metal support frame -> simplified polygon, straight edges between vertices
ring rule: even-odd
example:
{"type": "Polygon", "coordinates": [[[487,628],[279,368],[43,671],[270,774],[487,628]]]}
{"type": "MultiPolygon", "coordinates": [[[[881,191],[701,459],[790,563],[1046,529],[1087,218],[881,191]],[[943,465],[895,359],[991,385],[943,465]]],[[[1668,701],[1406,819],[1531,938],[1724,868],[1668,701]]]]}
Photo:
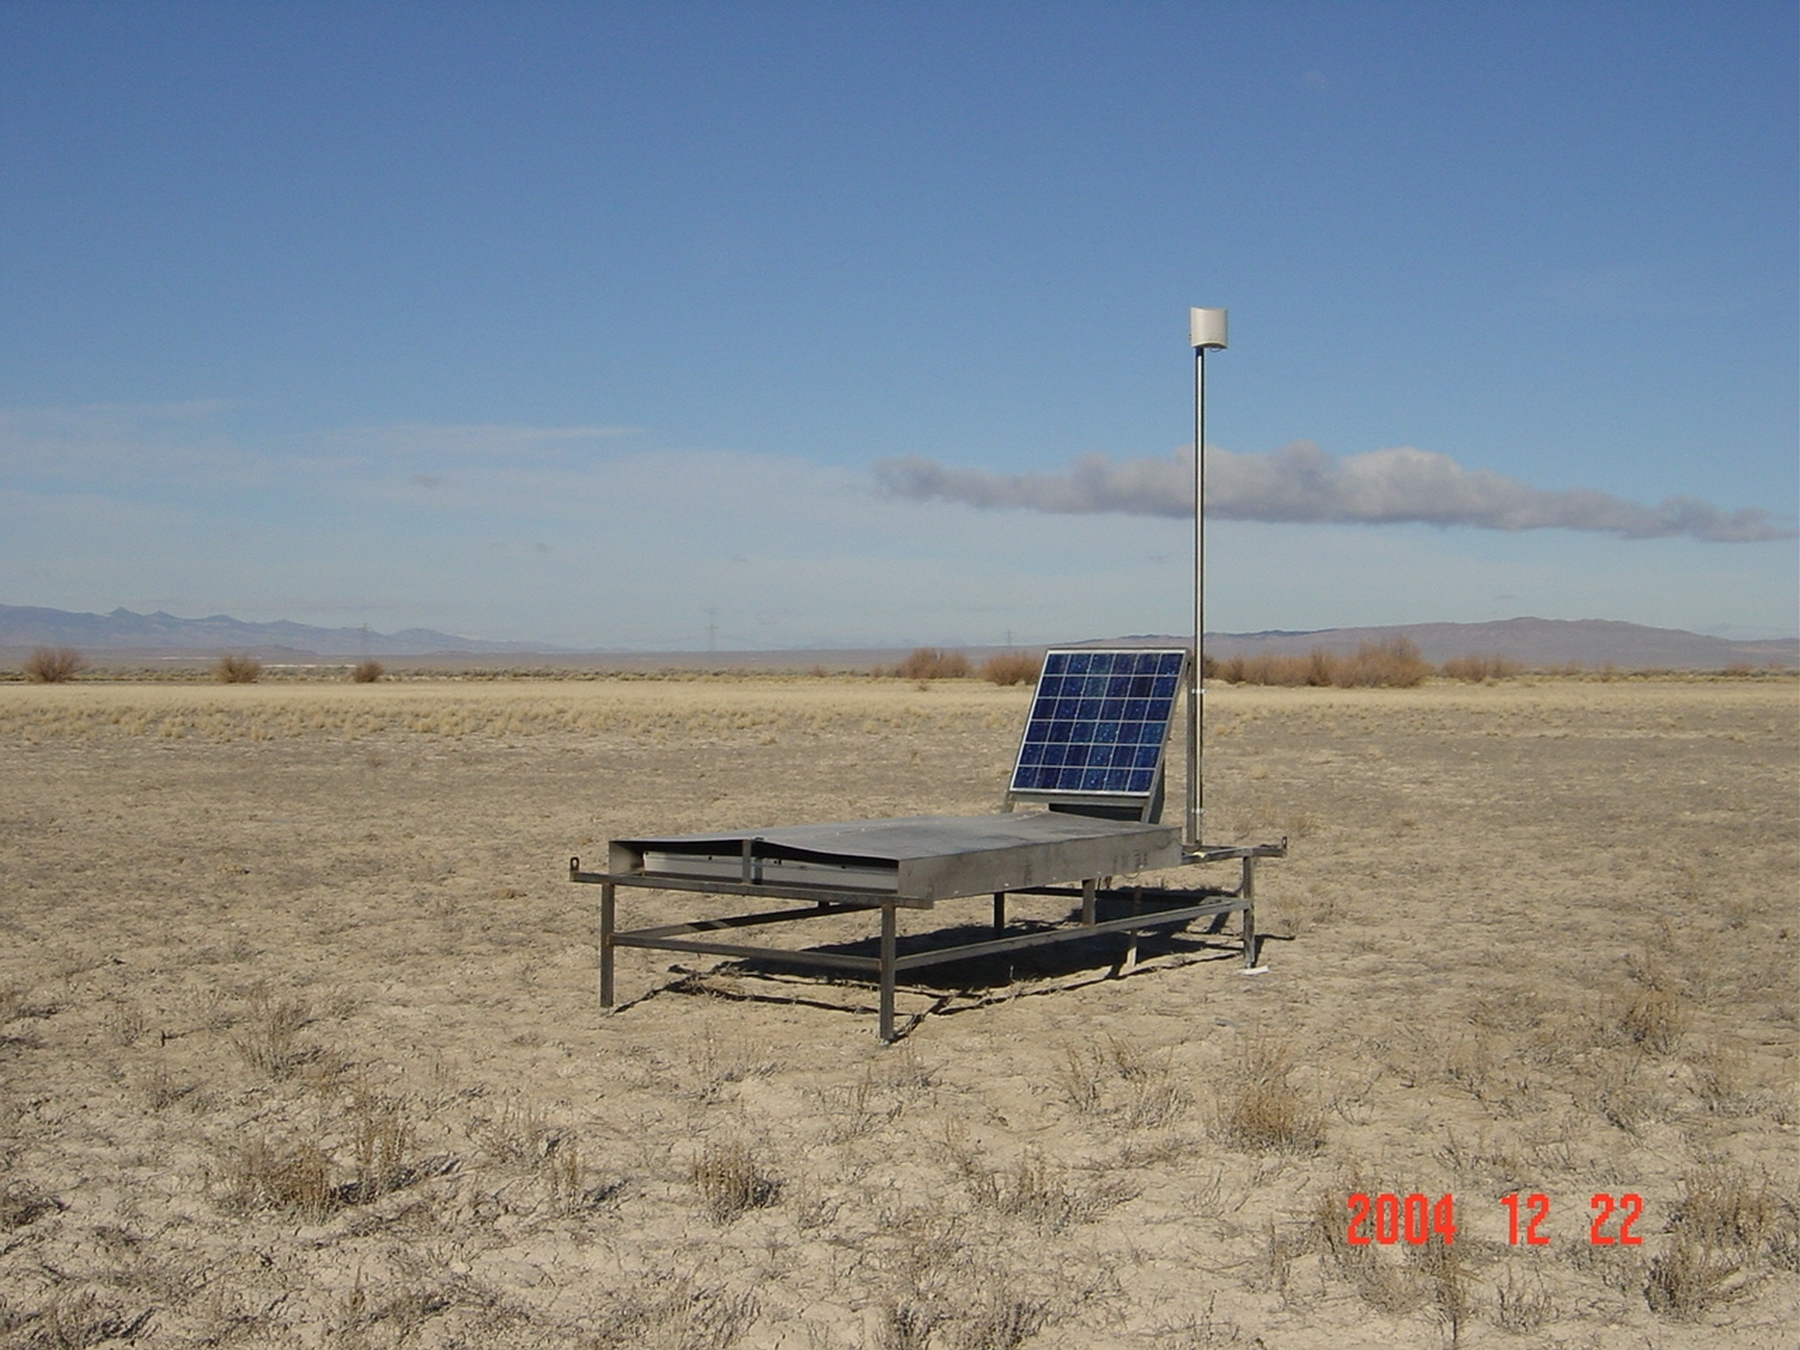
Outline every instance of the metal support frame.
{"type": "Polygon", "coordinates": [[[1254,859],[1285,854],[1284,844],[1205,849],[1187,855],[1190,864],[1241,860],[1238,888],[1103,887],[1096,878],[1084,879],[1079,886],[1022,886],[992,893],[994,938],[901,955],[898,950],[898,909],[908,901],[828,888],[721,883],[695,879],[583,871],[579,858],[570,858],[571,881],[599,885],[599,991],[602,1008],[615,1006],[614,957],[619,946],[714,955],[872,978],[878,990],[879,1035],[884,1042],[896,1039],[895,996],[900,973],[948,963],[1116,933],[1126,937],[1125,955],[1118,968],[1122,972],[1135,966],[1139,934],[1151,930],[1236,913],[1242,915],[1243,966],[1255,968],[1258,948],[1254,919],[1254,859]],[[617,887],[737,895],[805,901],[804,906],[626,930],[617,928],[617,887]],[[878,954],[872,957],[816,950],[768,947],[728,939],[735,930],[870,910],[880,910],[878,954]],[[1006,934],[1006,897],[1013,894],[1061,897],[1079,902],[1080,922],[1027,932],[1006,934]],[[1098,919],[1099,901],[1129,901],[1131,914],[1119,919],[1098,919]]]}

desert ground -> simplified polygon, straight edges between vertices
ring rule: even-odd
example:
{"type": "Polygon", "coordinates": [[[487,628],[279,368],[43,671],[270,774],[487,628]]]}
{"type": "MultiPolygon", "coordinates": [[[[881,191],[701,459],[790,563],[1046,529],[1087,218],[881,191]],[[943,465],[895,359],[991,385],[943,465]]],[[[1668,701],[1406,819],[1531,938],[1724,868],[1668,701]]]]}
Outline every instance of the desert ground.
{"type": "MultiPolygon", "coordinates": [[[[568,882],[569,857],[601,863],[609,837],[998,808],[1029,692],[971,681],[751,678],[0,686],[0,1346],[407,1346],[1009,1350],[1013,1348],[1784,1347],[1800,1326],[1800,686],[1792,679],[1526,679],[1401,690],[1211,688],[1206,776],[1210,841],[1292,843],[1257,874],[1265,974],[1244,975],[1231,928],[1145,944],[1141,965],[1118,976],[1106,943],[902,995],[909,1034],[883,1046],[866,990],[648,951],[621,952],[617,1010],[597,1006],[593,888],[568,882]],[[1416,1194],[1456,1229],[1350,1243],[1353,1195],[1370,1196],[1370,1234],[1416,1194]]],[[[635,925],[711,912],[693,896],[624,892],[621,921],[635,925]]],[[[906,917],[906,932],[986,920],[977,899],[906,917]]]]}

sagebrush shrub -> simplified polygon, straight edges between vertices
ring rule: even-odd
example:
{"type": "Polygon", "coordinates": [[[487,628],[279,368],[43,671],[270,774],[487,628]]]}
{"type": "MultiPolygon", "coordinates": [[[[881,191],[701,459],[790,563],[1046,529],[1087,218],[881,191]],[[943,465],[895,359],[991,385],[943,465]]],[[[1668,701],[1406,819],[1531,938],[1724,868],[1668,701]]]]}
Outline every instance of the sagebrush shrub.
{"type": "Polygon", "coordinates": [[[1208,657],[1207,674],[1228,682],[1291,687],[1417,687],[1432,671],[1420,655],[1415,643],[1401,634],[1377,642],[1360,644],[1354,652],[1342,655],[1317,646],[1304,656],[1268,653],[1249,656],[1237,654],[1216,662],[1208,657]]]}
{"type": "Polygon", "coordinates": [[[965,653],[921,646],[915,650],[895,669],[895,674],[905,679],[920,680],[967,678],[973,673],[971,665],[965,653]]]}
{"type": "Polygon", "coordinates": [[[249,654],[226,653],[221,655],[215,665],[213,671],[215,679],[224,683],[253,683],[259,680],[263,672],[262,662],[249,654]]]}
{"type": "Polygon", "coordinates": [[[1008,652],[995,655],[985,662],[981,669],[981,677],[999,686],[1010,686],[1024,683],[1035,684],[1041,671],[1042,657],[1021,652],[1008,652]]]}
{"type": "Polygon", "coordinates": [[[86,662],[78,651],[67,647],[37,647],[30,655],[24,665],[24,672],[28,681],[35,683],[57,683],[69,681],[86,668],[86,662]]]}
{"type": "Polygon", "coordinates": [[[1498,653],[1472,653],[1446,660],[1439,669],[1444,677],[1474,683],[1510,678],[1520,673],[1521,668],[1519,664],[1498,653]]]}

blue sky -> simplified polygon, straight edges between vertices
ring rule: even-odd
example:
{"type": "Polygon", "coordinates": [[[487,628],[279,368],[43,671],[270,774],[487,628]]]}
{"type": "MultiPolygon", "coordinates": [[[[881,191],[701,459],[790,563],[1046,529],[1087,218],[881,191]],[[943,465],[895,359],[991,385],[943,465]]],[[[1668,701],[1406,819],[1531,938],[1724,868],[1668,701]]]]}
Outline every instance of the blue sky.
{"type": "Polygon", "coordinates": [[[1183,463],[1193,451],[1188,306],[1229,307],[1232,347],[1208,359],[1208,626],[1229,631],[1537,616],[1617,619],[1751,637],[1799,628],[1800,212],[1796,10],[1783,3],[1681,4],[37,4],[0,6],[0,603],[213,614],[639,649],[989,643],[1187,630],[1190,619],[1183,463]]]}

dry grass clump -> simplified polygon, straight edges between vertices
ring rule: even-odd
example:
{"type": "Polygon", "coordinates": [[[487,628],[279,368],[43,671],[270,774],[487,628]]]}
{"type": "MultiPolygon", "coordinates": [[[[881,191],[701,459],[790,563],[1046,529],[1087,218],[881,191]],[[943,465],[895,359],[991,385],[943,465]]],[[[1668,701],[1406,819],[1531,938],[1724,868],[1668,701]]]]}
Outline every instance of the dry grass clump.
{"type": "Polygon", "coordinates": [[[1066,1169],[1049,1161],[1038,1149],[1027,1149],[1011,1169],[991,1169],[961,1127],[948,1128],[944,1141],[953,1166],[979,1208],[1026,1221],[1043,1233],[1055,1233],[1073,1225],[1091,1221],[1106,1210],[1130,1198],[1135,1193],[1125,1180],[1107,1175],[1088,1187],[1069,1183],[1066,1169]]]}
{"type": "Polygon", "coordinates": [[[311,1006],[302,997],[275,999],[265,986],[259,984],[250,991],[246,1013],[232,1041],[233,1047],[246,1064],[278,1080],[287,1078],[312,1056],[312,1052],[297,1045],[297,1032],[311,1020],[311,1006]]]}
{"type": "Polygon", "coordinates": [[[1463,1250],[1434,1233],[1423,1247],[1411,1249],[1407,1261],[1423,1280],[1433,1315],[1448,1333],[1451,1347],[1459,1346],[1462,1328],[1473,1318],[1473,1280],[1464,1262],[1463,1250]]]}
{"type": "Polygon", "coordinates": [[[877,1350],[927,1350],[941,1317],[935,1309],[910,1302],[893,1302],[885,1306],[877,1331],[877,1350]]]}
{"type": "MultiPolygon", "coordinates": [[[[1407,1248],[1400,1262],[1382,1258],[1378,1247],[1349,1243],[1343,1194],[1329,1192],[1320,1196],[1312,1213],[1310,1226],[1298,1247],[1311,1246],[1371,1306],[1391,1316],[1400,1316],[1425,1306],[1448,1333],[1448,1344],[1458,1346],[1463,1328],[1474,1319],[1475,1284],[1463,1248],[1445,1241],[1441,1234],[1432,1233],[1425,1245],[1407,1248]]],[[[1284,1245],[1271,1227],[1269,1242],[1277,1263],[1285,1262],[1284,1245]]],[[[1502,1301],[1516,1297],[1516,1290],[1504,1293],[1502,1301]]],[[[1278,1278],[1271,1287],[1281,1287],[1278,1278]]]]}
{"type": "Polygon", "coordinates": [[[1078,1113],[1107,1121],[1127,1130],[1160,1129],[1172,1125],[1187,1111],[1193,1100],[1174,1069],[1171,1051],[1150,1052],[1123,1038],[1108,1035],[1101,1043],[1070,1047],[1058,1078],[1064,1096],[1078,1113]]]}
{"type": "Polygon", "coordinates": [[[371,659],[363,659],[352,669],[351,676],[354,683],[371,683],[379,681],[385,673],[385,667],[378,661],[371,659]]]}
{"type": "Polygon", "coordinates": [[[761,1057],[766,1045],[732,1037],[720,1039],[710,1024],[705,1029],[698,1051],[692,1056],[694,1093],[704,1102],[718,1102],[731,1085],[772,1074],[781,1069],[780,1061],[761,1057]]]}
{"type": "Polygon", "coordinates": [[[1784,1204],[1771,1191],[1768,1181],[1736,1168],[1717,1166],[1700,1170],[1684,1179],[1683,1193],[1671,1221],[1671,1229],[1701,1243],[1754,1255],[1778,1254],[1791,1248],[1800,1219],[1792,1202],[1784,1204]]]}
{"type": "Polygon", "coordinates": [[[1532,1333],[1556,1318],[1556,1305],[1540,1277],[1528,1286],[1520,1281],[1509,1268],[1503,1282],[1496,1284],[1496,1325],[1518,1336],[1532,1333]]]}
{"type": "Polygon", "coordinates": [[[1073,1186],[1066,1180],[1065,1170],[1034,1151],[1028,1151],[1011,1171],[989,1171],[978,1166],[964,1169],[974,1199],[981,1205],[996,1212],[1025,1220],[1044,1234],[1056,1233],[1076,1224],[1086,1222],[1128,1197],[1119,1184],[1090,1189],[1073,1186]]]}
{"type": "Polygon", "coordinates": [[[110,1007],[103,1020],[103,1024],[109,1037],[121,1047],[130,1047],[148,1030],[148,1019],[140,1006],[130,999],[119,999],[110,1007]]]}
{"type": "Polygon", "coordinates": [[[1732,1296],[1731,1278],[1738,1273],[1738,1265],[1715,1250],[1678,1233],[1660,1254],[1652,1260],[1644,1291],[1647,1304],[1653,1311],[1676,1320],[1696,1320],[1708,1309],[1732,1296]]]}
{"type": "Polygon", "coordinates": [[[219,657],[213,668],[214,679],[221,683],[241,684],[258,682],[263,672],[262,662],[251,654],[225,653],[219,657]]]}
{"type": "Polygon", "coordinates": [[[1216,1118],[1217,1132],[1227,1143],[1253,1152],[1315,1153],[1325,1143],[1325,1118],[1323,1112],[1289,1081],[1293,1066],[1287,1049],[1258,1040],[1243,1048],[1229,1084],[1221,1091],[1216,1118]]]}
{"type": "Polygon", "coordinates": [[[617,1296],[591,1336],[585,1335],[574,1343],[597,1350],[728,1350],[742,1339],[756,1320],[759,1305],[752,1291],[733,1292],[722,1287],[696,1285],[691,1278],[667,1276],[649,1280],[617,1296]]]}
{"type": "Polygon", "coordinates": [[[1655,1077],[1642,1072],[1647,1061],[1641,1054],[1629,1057],[1609,1056],[1597,1066],[1592,1079],[1593,1100],[1604,1118],[1635,1138],[1643,1125],[1656,1118],[1664,1103],[1654,1087],[1655,1077]]]}
{"type": "Polygon", "coordinates": [[[422,1159],[412,1156],[415,1132],[403,1104],[360,1085],[333,1110],[322,1110],[315,1128],[298,1142],[278,1146],[265,1137],[255,1138],[228,1159],[223,1170],[225,1208],[238,1213],[271,1210],[293,1214],[306,1222],[320,1223],[343,1208],[366,1205],[427,1178],[454,1171],[458,1160],[447,1154],[422,1159]],[[334,1164],[333,1153],[348,1156],[348,1165],[334,1164]]]}
{"type": "Polygon", "coordinates": [[[972,667],[965,653],[928,647],[920,647],[911,652],[892,672],[899,677],[913,680],[958,679],[971,677],[972,667]]]}
{"type": "Polygon", "coordinates": [[[1348,655],[1316,647],[1306,656],[1267,654],[1248,656],[1239,654],[1207,664],[1209,675],[1228,682],[1293,687],[1378,687],[1415,688],[1432,672],[1411,640],[1398,634],[1375,643],[1364,643],[1348,655]]]}
{"type": "Polygon", "coordinates": [[[32,683],[60,683],[70,681],[87,668],[87,663],[78,651],[67,647],[38,647],[32,651],[24,664],[25,678],[32,683]]]}
{"type": "Polygon", "coordinates": [[[1683,1194],[1670,1221],[1670,1240],[1651,1262],[1644,1290],[1646,1301],[1653,1311],[1677,1320],[1696,1320],[1713,1306],[1739,1296],[1765,1270],[1800,1271],[1800,1205],[1776,1198],[1766,1181],[1737,1168],[1715,1165],[1685,1177],[1683,1194]]]}
{"type": "Polygon", "coordinates": [[[351,1142],[355,1177],[340,1193],[346,1203],[367,1203],[402,1187],[412,1179],[413,1171],[406,1162],[415,1135],[400,1103],[359,1088],[351,1104],[351,1142]]]}
{"type": "Polygon", "coordinates": [[[7,1317],[5,1307],[0,1304],[0,1332],[38,1323],[24,1339],[8,1343],[36,1348],[40,1346],[59,1350],[79,1350],[103,1344],[134,1340],[155,1313],[155,1308],[146,1309],[135,1316],[128,1316],[123,1305],[110,1295],[104,1297],[89,1288],[72,1294],[60,1294],[41,1312],[7,1317]]]}
{"type": "Polygon", "coordinates": [[[1522,665],[1498,653],[1472,653],[1448,659],[1440,667],[1440,674],[1446,678],[1475,683],[1512,678],[1522,672],[1522,665]]]}
{"type": "MultiPolygon", "coordinates": [[[[1359,1296],[1373,1307],[1392,1316],[1401,1316],[1417,1308],[1428,1297],[1415,1269],[1380,1258],[1376,1247],[1349,1244],[1343,1192],[1321,1194],[1314,1208],[1307,1238],[1328,1264],[1355,1289],[1359,1296]]],[[[1276,1245],[1271,1233],[1271,1246],[1276,1245]]]]}
{"type": "Polygon", "coordinates": [[[1696,1054],[1691,1063],[1693,1091],[1708,1111],[1723,1114],[1743,1114],[1755,1109],[1755,1099],[1745,1092],[1743,1086],[1750,1078],[1750,1058],[1742,1046],[1730,1043],[1715,1043],[1696,1054]]]}
{"type": "Polygon", "coordinates": [[[66,1208],[62,1201],[42,1190],[28,1180],[13,1179],[0,1188],[0,1230],[9,1231],[25,1227],[44,1214],[66,1208]]]}
{"type": "Polygon", "coordinates": [[[719,1223],[728,1223],[750,1210],[767,1207],[776,1203],[783,1188],[782,1180],[765,1171],[753,1153],[740,1142],[721,1145],[707,1144],[690,1166],[689,1179],[699,1192],[711,1216],[719,1223]]]}
{"type": "Polygon", "coordinates": [[[617,1179],[594,1186],[587,1185],[588,1169],[581,1150],[579,1137],[575,1130],[552,1126],[544,1113],[528,1101],[515,1096],[504,1103],[496,1116],[477,1119],[467,1130],[489,1163],[537,1176],[553,1210],[567,1215],[595,1205],[615,1194],[621,1184],[617,1179]]]}
{"type": "Polygon", "coordinates": [[[1053,1258],[1021,1266],[977,1214],[953,1212],[937,1201],[918,1209],[886,1214],[869,1250],[886,1290],[873,1336],[864,1342],[874,1350],[1014,1350],[1097,1295],[1109,1276],[1100,1273],[1076,1274],[1053,1258]]]}
{"type": "Polygon", "coordinates": [[[1005,652],[991,657],[981,666],[980,677],[996,685],[1011,686],[1023,683],[1036,684],[1042,667],[1042,656],[1021,652],[1005,652]]]}
{"type": "MultiPolygon", "coordinates": [[[[492,1344],[490,1337],[524,1321],[517,1310],[505,1306],[493,1290],[471,1279],[425,1263],[410,1261],[399,1263],[393,1279],[367,1282],[359,1266],[353,1287],[338,1300],[329,1317],[329,1346],[372,1350],[376,1346],[405,1346],[419,1344],[423,1330],[436,1318],[458,1314],[469,1338],[456,1337],[452,1344],[492,1344]]],[[[251,1329],[268,1334],[268,1323],[240,1312],[233,1328],[240,1336],[251,1329]]],[[[205,1345],[225,1344],[227,1334],[213,1334],[197,1343],[205,1345]]]]}
{"type": "Polygon", "coordinates": [[[1674,1053],[1684,1035],[1688,1020],[1687,1006],[1677,997],[1661,989],[1649,988],[1636,993],[1619,1017],[1618,1028],[1625,1039],[1649,1052],[1664,1056],[1674,1053]]]}
{"type": "Polygon", "coordinates": [[[993,1290],[974,1311],[964,1328],[959,1344],[969,1350],[1015,1350],[1040,1331],[1049,1317],[1050,1310],[1048,1301],[1022,1296],[1009,1290],[993,1290]]]}
{"type": "Polygon", "coordinates": [[[553,1149],[558,1135],[550,1126],[545,1112],[526,1099],[514,1095],[503,1102],[497,1114],[478,1118],[468,1128],[468,1134],[490,1161],[501,1166],[530,1170],[553,1149]]]}
{"type": "Polygon", "coordinates": [[[587,1169],[581,1153],[579,1136],[572,1131],[557,1134],[549,1139],[539,1170],[552,1206],[558,1213],[571,1214],[617,1195],[624,1182],[617,1179],[592,1187],[586,1185],[587,1169]]]}
{"type": "Polygon", "coordinates": [[[836,1144],[869,1136],[900,1117],[920,1095],[933,1088],[936,1069],[920,1062],[911,1046],[904,1043],[898,1048],[885,1052],[877,1065],[868,1066],[856,1082],[827,1086],[812,1093],[827,1120],[825,1137],[836,1144]]]}
{"type": "Polygon", "coordinates": [[[316,1142],[308,1141],[290,1148],[275,1147],[260,1137],[239,1150],[226,1171],[226,1207],[240,1213],[267,1209],[293,1213],[308,1222],[317,1223],[328,1217],[334,1207],[328,1158],[316,1142]]]}
{"type": "Polygon", "coordinates": [[[905,1108],[905,1100],[897,1094],[883,1092],[872,1073],[866,1072],[862,1078],[851,1084],[826,1089],[818,1096],[829,1116],[826,1137],[833,1142],[840,1143],[867,1136],[898,1117],[905,1108]]]}

